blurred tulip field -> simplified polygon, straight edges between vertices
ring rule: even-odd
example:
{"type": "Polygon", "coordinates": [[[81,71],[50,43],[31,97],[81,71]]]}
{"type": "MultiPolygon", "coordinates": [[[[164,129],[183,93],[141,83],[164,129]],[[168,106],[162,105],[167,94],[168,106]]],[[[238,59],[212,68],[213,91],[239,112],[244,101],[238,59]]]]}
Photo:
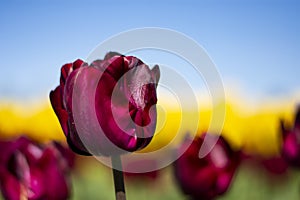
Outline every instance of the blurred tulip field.
{"type": "MultiPolygon", "coordinates": [[[[265,158],[271,158],[279,155],[281,141],[280,136],[280,126],[279,119],[284,118],[287,124],[292,124],[294,117],[294,111],[293,106],[284,106],[266,110],[260,109],[256,112],[245,116],[241,114],[246,112],[234,108],[234,106],[228,104],[224,129],[231,134],[224,135],[230,142],[231,146],[237,149],[242,148],[251,156],[242,161],[235,174],[232,182],[227,192],[217,199],[280,199],[284,198],[297,200],[300,196],[300,172],[296,168],[290,167],[279,173],[273,173],[260,162],[265,158]],[[233,128],[231,123],[239,124],[238,128],[233,128]],[[256,121],[264,121],[264,124],[258,123],[256,121]],[[245,130],[242,134],[239,130],[245,130]]],[[[5,104],[3,103],[0,112],[1,124],[1,138],[7,140],[17,137],[18,133],[27,132],[27,136],[42,143],[46,143],[51,140],[55,140],[65,143],[62,131],[54,113],[49,106],[37,106],[35,105],[31,108],[9,103],[5,104]],[[45,132],[43,127],[48,127],[45,132]],[[40,136],[40,132],[45,133],[40,136]],[[34,124],[38,121],[37,125],[34,124]]],[[[114,192],[112,174],[110,169],[93,157],[76,156],[75,161],[75,165],[71,172],[71,199],[114,199],[114,192]]],[[[188,199],[188,197],[182,192],[174,175],[174,166],[169,166],[158,171],[154,177],[143,176],[138,174],[134,176],[125,176],[125,180],[128,199],[188,199]]],[[[159,134],[153,140],[148,149],[156,149],[166,144],[173,138],[173,134],[159,134]]],[[[208,126],[209,116],[209,108],[205,111],[201,112],[203,123],[198,125],[200,134],[208,126]]],[[[166,127],[161,130],[165,133],[171,132],[174,126],[166,127]]],[[[176,117],[181,115],[173,109],[173,118],[168,118],[176,121],[176,117]]],[[[188,133],[188,125],[183,125],[187,130],[188,133]]]]}

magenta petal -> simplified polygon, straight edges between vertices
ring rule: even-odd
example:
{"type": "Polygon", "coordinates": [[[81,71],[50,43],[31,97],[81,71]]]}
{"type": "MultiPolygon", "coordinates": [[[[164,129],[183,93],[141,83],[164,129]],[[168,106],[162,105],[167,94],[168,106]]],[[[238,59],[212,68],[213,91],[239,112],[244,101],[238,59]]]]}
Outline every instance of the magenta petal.
{"type": "MultiPolygon", "coordinates": [[[[300,166],[300,107],[298,107],[295,118],[294,125],[292,128],[287,129],[282,125],[283,128],[282,133],[283,142],[282,151],[282,156],[286,161],[289,164],[295,167],[299,168],[300,166]]],[[[283,120],[280,124],[284,124],[283,120]]]]}
{"type": "Polygon", "coordinates": [[[216,182],[216,191],[219,195],[225,193],[227,190],[230,184],[232,179],[233,173],[225,173],[227,172],[219,174],[218,178],[216,182]]]}
{"type": "Polygon", "coordinates": [[[285,153],[286,156],[290,158],[294,158],[297,157],[299,149],[298,150],[297,140],[295,135],[290,133],[286,138],[285,143],[284,141],[283,149],[285,153]]]}
{"type": "Polygon", "coordinates": [[[10,159],[11,161],[12,156],[15,156],[16,150],[20,149],[22,151],[26,151],[26,150],[28,146],[31,142],[28,138],[24,137],[20,137],[15,141],[0,141],[0,159],[1,163],[8,163],[10,159]]]}
{"type": "Polygon", "coordinates": [[[122,56],[115,56],[107,60],[108,67],[107,65],[105,72],[105,73],[109,74],[115,81],[116,82],[127,72],[126,69],[127,67],[125,62],[124,61],[124,57],[122,56]]]}
{"type": "MultiPolygon", "coordinates": [[[[14,153],[15,149],[13,146],[12,142],[6,141],[0,141],[0,163],[7,163],[10,158],[10,156],[14,153]]],[[[2,175],[0,172],[0,176],[2,175]]],[[[0,166],[2,167],[1,164],[0,166]]]]}
{"type": "Polygon", "coordinates": [[[68,63],[68,64],[63,65],[61,69],[60,84],[63,85],[65,84],[66,79],[73,69],[73,67],[72,69],[73,65],[72,63],[68,63]]]}
{"type": "Polygon", "coordinates": [[[68,169],[73,168],[75,164],[75,155],[71,150],[71,149],[57,142],[53,142],[53,145],[55,149],[59,151],[60,155],[57,155],[57,157],[62,158],[64,158],[60,160],[65,161],[66,161],[67,166],[63,166],[63,169],[67,170],[68,169]]]}
{"type": "Polygon", "coordinates": [[[5,199],[10,200],[20,200],[21,195],[24,195],[20,193],[25,191],[21,191],[21,189],[20,184],[16,178],[9,174],[7,174],[2,178],[1,179],[1,189],[2,193],[5,198],[5,199]]]}
{"type": "Polygon", "coordinates": [[[217,179],[217,174],[215,170],[211,167],[208,166],[196,171],[195,172],[195,178],[193,184],[197,185],[196,186],[196,191],[194,192],[201,191],[204,193],[208,191],[212,188],[215,183],[217,179]]]}
{"type": "MultiPolygon", "coordinates": [[[[73,110],[74,120],[79,138],[73,142],[82,141],[91,152],[95,154],[98,152],[104,152],[104,148],[105,149],[111,150],[111,146],[108,140],[103,126],[98,120],[97,115],[101,115],[106,119],[110,119],[109,115],[106,112],[109,107],[105,107],[105,109],[99,109],[100,106],[104,106],[97,101],[97,95],[101,92],[105,92],[105,89],[98,91],[97,85],[100,77],[101,77],[100,71],[94,68],[89,67],[80,69],[76,78],[76,88],[74,88],[74,95],[73,103],[74,101],[73,110]]],[[[109,130],[109,134],[114,133],[113,131],[109,130]]],[[[100,100],[105,101],[105,99],[103,98],[100,100]]],[[[107,126],[108,122],[104,125],[107,126]]]]}
{"type": "Polygon", "coordinates": [[[284,157],[286,161],[293,166],[298,167],[300,167],[300,145],[297,141],[297,137],[295,133],[296,132],[291,132],[287,134],[284,140],[282,149],[282,153],[283,159],[284,157]]]}
{"type": "Polygon", "coordinates": [[[136,68],[142,65],[145,65],[141,60],[133,56],[127,56],[125,57],[124,58],[125,68],[126,72],[131,69],[134,68],[136,68]]]}
{"type": "Polygon", "coordinates": [[[67,161],[65,157],[65,153],[61,154],[63,148],[61,145],[57,144],[55,145],[51,145],[44,149],[43,155],[42,156],[39,161],[38,165],[43,173],[43,180],[46,185],[45,190],[45,194],[48,200],[49,199],[54,199],[63,200],[68,199],[68,198],[70,194],[68,181],[67,176],[69,173],[68,169],[68,165],[66,165],[67,161]],[[56,147],[60,147],[60,150],[57,148],[56,147]]]}
{"type": "MultiPolygon", "coordinates": [[[[123,93],[121,91],[120,95],[117,95],[117,99],[111,100],[112,92],[116,83],[115,78],[110,75],[110,73],[104,73],[101,78],[99,82],[97,87],[96,98],[96,106],[97,117],[100,125],[103,131],[104,136],[108,138],[110,142],[115,145],[122,149],[131,151],[131,147],[133,150],[137,147],[135,146],[132,148],[132,145],[134,140],[134,132],[130,131],[135,131],[135,127],[129,115],[128,106],[128,101],[126,98],[122,97],[123,93]],[[115,114],[114,115],[112,109],[114,109],[115,114]],[[119,127],[118,123],[122,126],[123,127],[119,127]]],[[[120,58],[113,62],[124,62],[120,58]]],[[[117,69],[111,69],[111,71],[117,71],[117,69]]],[[[110,149],[114,147],[113,146],[108,148],[110,149]]],[[[112,66],[108,67],[112,68],[112,66]]]]}
{"type": "Polygon", "coordinates": [[[47,187],[49,187],[49,185],[47,185],[47,181],[44,180],[44,177],[46,172],[41,170],[37,168],[31,168],[30,173],[30,181],[28,184],[27,192],[28,194],[28,198],[31,199],[41,199],[44,195],[47,187]]]}
{"type": "Polygon", "coordinates": [[[79,68],[84,66],[85,64],[82,60],[78,59],[73,63],[73,70],[75,70],[79,68]]]}
{"type": "Polygon", "coordinates": [[[73,94],[74,82],[78,73],[79,69],[73,70],[67,78],[65,85],[62,89],[61,95],[62,95],[61,97],[64,109],[69,113],[72,113],[72,104],[73,94]]]}
{"type": "MultiPolygon", "coordinates": [[[[73,134],[69,134],[67,137],[67,142],[70,148],[74,152],[81,155],[89,156],[91,155],[90,151],[86,148],[82,141],[81,137],[79,137],[79,136],[76,129],[75,130],[75,126],[72,118],[72,120],[70,120],[72,124],[71,127],[71,133],[73,134]]],[[[86,142],[85,144],[87,144],[86,142]]]]}
{"type": "Polygon", "coordinates": [[[60,90],[61,90],[60,86],[58,86],[55,90],[50,92],[50,100],[55,113],[57,116],[62,128],[65,135],[68,136],[68,115],[67,111],[63,108],[61,94],[60,90]]]}
{"type": "Polygon", "coordinates": [[[62,170],[59,167],[56,157],[55,152],[49,148],[45,149],[45,150],[40,162],[39,167],[40,165],[42,172],[43,170],[43,179],[46,185],[45,189],[48,199],[54,199],[63,200],[68,198],[69,194],[68,184],[67,184],[65,175],[64,175],[62,170]]]}

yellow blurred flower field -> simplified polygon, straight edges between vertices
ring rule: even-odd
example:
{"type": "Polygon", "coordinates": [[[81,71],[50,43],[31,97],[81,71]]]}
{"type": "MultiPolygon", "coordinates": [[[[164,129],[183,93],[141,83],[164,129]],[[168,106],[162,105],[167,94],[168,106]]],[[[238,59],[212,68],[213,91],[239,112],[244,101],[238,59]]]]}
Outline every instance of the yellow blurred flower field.
{"type": "MultiPolygon", "coordinates": [[[[259,154],[263,156],[271,156],[279,153],[279,148],[281,141],[279,127],[280,123],[280,119],[284,119],[289,126],[292,122],[296,104],[292,102],[267,104],[268,105],[258,106],[254,109],[244,105],[240,101],[228,99],[225,104],[226,111],[222,134],[229,141],[233,148],[239,149],[242,148],[246,152],[254,154],[259,154]]],[[[9,138],[24,134],[33,139],[43,142],[51,140],[66,141],[59,123],[51,107],[50,102],[41,101],[41,102],[28,105],[17,103],[1,101],[0,106],[0,136],[3,138],[9,138]]],[[[149,146],[142,152],[152,151],[163,147],[171,142],[176,145],[180,143],[187,133],[193,131],[196,122],[197,133],[201,134],[207,130],[210,125],[210,130],[214,130],[213,124],[211,124],[212,108],[205,103],[200,105],[207,105],[195,110],[183,111],[176,107],[170,107],[162,109],[158,109],[158,119],[157,130],[153,139],[149,146]],[[186,118],[182,121],[183,116],[186,118]]]]}

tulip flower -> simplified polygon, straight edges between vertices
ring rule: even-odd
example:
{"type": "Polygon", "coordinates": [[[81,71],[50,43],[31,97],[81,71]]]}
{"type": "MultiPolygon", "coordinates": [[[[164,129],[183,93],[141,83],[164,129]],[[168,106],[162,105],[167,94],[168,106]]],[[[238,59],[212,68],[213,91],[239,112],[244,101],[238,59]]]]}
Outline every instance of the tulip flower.
{"type": "MultiPolygon", "coordinates": [[[[203,200],[207,200],[212,199],[219,195],[224,194],[229,187],[233,177],[236,169],[239,163],[239,153],[232,150],[226,140],[221,136],[215,145],[212,149],[205,157],[201,158],[199,156],[199,151],[202,144],[206,135],[209,137],[216,137],[214,136],[205,134],[193,140],[191,144],[188,148],[183,154],[175,163],[175,176],[183,192],[191,197],[191,199],[203,200]]],[[[190,141],[185,141],[181,148],[185,146],[190,141]]]]}
{"type": "Polygon", "coordinates": [[[68,176],[70,168],[73,162],[74,157],[69,153],[65,154],[68,150],[59,144],[57,143],[53,143],[46,146],[41,146],[24,137],[20,137],[14,141],[0,141],[0,185],[3,196],[9,200],[20,200],[22,199],[37,200],[47,199],[52,200],[63,200],[68,198],[70,193],[68,176]]]}
{"type": "Polygon", "coordinates": [[[289,164],[291,165],[299,168],[300,166],[300,107],[299,107],[296,114],[294,125],[292,129],[286,129],[283,125],[282,128],[283,142],[282,151],[282,155],[289,164]]]}
{"type": "Polygon", "coordinates": [[[124,56],[117,53],[108,53],[103,60],[96,60],[89,65],[81,60],[77,60],[73,63],[65,64],[61,69],[60,85],[55,90],[50,92],[50,98],[52,106],[58,118],[64,132],[67,138],[68,143],[74,152],[84,155],[97,154],[108,156],[116,155],[141,149],[148,145],[152,138],[156,127],[156,113],[155,104],[157,103],[156,88],[160,75],[158,66],[155,66],[152,70],[139,59],[132,56],[124,56]],[[74,101],[74,95],[79,95],[81,99],[85,99],[90,102],[83,108],[78,108],[85,113],[85,118],[80,119],[80,124],[76,124],[74,109],[77,105],[73,105],[74,101]],[[91,133],[79,133],[77,130],[81,123],[89,128],[100,126],[102,130],[96,130],[91,133]],[[91,112],[96,112],[97,121],[89,121],[93,113],[91,112]],[[90,146],[96,146],[97,150],[93,152],[88,151],[90,146]],[[95,92],[89,92],[95,83],[96,87],[95,92]],[[73,95],[75,85],[79,92],[73,95]],[[82,141],[83,138],[91,142],[87,144],[82,141]],[[121,151],[116,150],[115,146],[121,149],[121,151]],[[111,142],[110,145],[107,141],[111,142]]]}
{"type": "Polygon", "coordinates": [[[75,152],[82,155],[98,155],[111,156],[115,187],[116,199],[125,199],[125,191],[122,171],[120,170],[121,166],[120,154],[139,150],[147,146],[150,142],[155,131],[157,115],[155,106],[157,102],[156,89],[160,76],[159,66],[155,66],[152,70],[139,59],[132,56],[124,56],[114,52],[109,52],[103,60],[96,60],[89,65],[81,60],[77,60],[73,63],[65,64],[61,69],[60,85],[55,90],[50,92],[50,100],[53,108],[57,116],[71,149],[75,152]]]}

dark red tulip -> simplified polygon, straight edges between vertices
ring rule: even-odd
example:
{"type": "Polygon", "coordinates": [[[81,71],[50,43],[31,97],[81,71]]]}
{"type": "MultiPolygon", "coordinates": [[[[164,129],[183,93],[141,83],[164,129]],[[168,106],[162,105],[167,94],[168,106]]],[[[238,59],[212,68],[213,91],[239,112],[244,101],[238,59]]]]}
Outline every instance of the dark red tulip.
{"type": "Polygon", "coordinates": [[[289,164],[296,167],[300,167],[300,107],[299,107],[296,114],[295,121],[293,128],[289,130],[290,129],[286,129],[283,125],[282,132],[283,138],[282,155],[289,164]]]}
{"type": "Polygon", "coordinates": [[[52,106],[59,120],[67,139],[69,145],[74,152],[84,155],[90,155],[92,154],[110,156],[138,150],[143,148],[148,145],[152,138],[156,127],[156,110],[155,106],[157,102],[156,89],[160,74],[158,66],[155,66],[152,70],[139,59],[132,56],[124,56],[117,53],[108,53],[103,60],[96,60],[89,65],[81,60],[76,61],[62,66],[61,71],[60,85],[55,90],[50,92],[50,98],[52,106]]]}
{"type": "MultiPolygon", "coordinates": [[[[215,145],[209,153],[203,158],[199,158],[199,151],[202,144],[204,140],[205,134],[195,139],[184,153],[175,163],[175,175],[181,188],[185,194],[189,195],[192,199],[196,199],[207,200],[212,199],[219,195],[225,193],[229,187],[233,177],[236,169],[239,163],[239,153],[233,151],[223,137],[220,137],[215,145]]],[[[210,137],[214,137],[216,136],[208,135],[210,137]]],[[[189,144],[189,141],[184,142],[189,144]]],[[[184,143],[183,147],[187,145],[184,143]]]]}
{"type": "Polygon", "coordinates": [[[36,200],[50,199],[48,200],[61,200],[68,199],[70,192],[68,180],[68,176],[72,159],[73,157],[65,158],[71,154],[65,155],[64,153],[68,150],[61,151],[64,147],[57,143],[48,145],[43,147],[24,137],[21,137],[14,141],[0,141],[0,185],[3,196],[8,200],[19,200],[23,199],[36,200]]]}

